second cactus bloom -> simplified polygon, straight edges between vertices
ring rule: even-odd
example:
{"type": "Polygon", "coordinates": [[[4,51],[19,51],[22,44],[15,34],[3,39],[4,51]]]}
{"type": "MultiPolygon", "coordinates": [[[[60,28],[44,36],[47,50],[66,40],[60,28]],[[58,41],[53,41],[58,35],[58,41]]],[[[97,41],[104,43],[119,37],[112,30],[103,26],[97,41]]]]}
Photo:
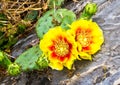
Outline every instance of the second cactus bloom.
{"type": "Polygon", "coordinates": [[[80,20],[73,22],[70,27],[72,28],[69,30],[68,30],[74,38],[77,44],[78,49],[77,49],[81,58],[86,59],[92,60],[91,59],[91,55],[95,53],[99,50],[100,50],[102,44],[104,40],[103,33],[101,29],[100,28],[97,23],[91,21],[85,20],[80,20]]]}

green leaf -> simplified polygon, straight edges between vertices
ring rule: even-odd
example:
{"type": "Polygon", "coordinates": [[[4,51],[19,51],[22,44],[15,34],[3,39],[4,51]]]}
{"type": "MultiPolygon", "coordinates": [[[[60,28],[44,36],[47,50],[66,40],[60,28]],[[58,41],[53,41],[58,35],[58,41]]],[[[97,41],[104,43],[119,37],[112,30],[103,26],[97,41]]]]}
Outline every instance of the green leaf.
{"type": "Polygon", "coordinates": [[[38,45],[34,46],[23,53],[15,60],[15,64],[16,63],[21,66],[22,71],[26,71],[37,70],[39,69],[39,67],[36,63],[38,59],[42,54],[42,51],[40,50],[38,45]]]}
{"type": "Polygon", "coordinates": [[[66,29],[70,28],[68,26],[68,24],[70,24],[74,21],[76,20],[76,16],[72,11],[65,9],[60,9],[56,10],[51,10],[45,13],[44,16],[41,17],[38,21],[36,27],[36,31],[39,38],[42,38],[45,33],[51,28],[55,27],[56,26],[62,26],[62,28],[66,29]]]}

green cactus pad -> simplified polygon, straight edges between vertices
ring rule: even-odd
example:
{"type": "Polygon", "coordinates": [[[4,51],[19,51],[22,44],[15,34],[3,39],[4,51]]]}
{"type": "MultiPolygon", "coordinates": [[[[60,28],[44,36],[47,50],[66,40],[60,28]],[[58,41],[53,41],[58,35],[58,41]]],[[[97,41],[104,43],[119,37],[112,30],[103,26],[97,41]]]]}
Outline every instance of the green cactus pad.
{"type": "Polygon", "coordinates": [[[59,9],[57,10],[51,10],[45,13],[38,21],[36,27],[36,31],[39,38],[41,39],[46,32],[51,28],[57,26],[62,26],[62,28],[66,29],[70,28],[68,26],[68,24],[71,24],[75,19],[76,21],[76,16],[73,12],[66,9],[59,9]]]}
{"type": "Polygon", "coordinates": [[[42,51],[40,50],[38,45],[37,45],[35,46],[34,46],[23,53],[16,59],[15,64],[16,62],[19,66],[20,65],[22,71],[26,71],[37,70],[39,69],[39,67],[36,63],[38,59],[42,54],[42,51]]]}

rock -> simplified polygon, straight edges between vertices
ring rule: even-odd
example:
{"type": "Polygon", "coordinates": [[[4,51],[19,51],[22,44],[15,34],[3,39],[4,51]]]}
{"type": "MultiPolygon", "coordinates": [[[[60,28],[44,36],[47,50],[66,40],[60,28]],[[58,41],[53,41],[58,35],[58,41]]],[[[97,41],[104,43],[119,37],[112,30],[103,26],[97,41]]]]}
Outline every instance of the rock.
{"type": "MultiPolygon", "coordinates": [[[[109,0],[102,0],[100,1],[96,0],[92,0],[99,4],[99,12],[95,15],[93,20],[97,22],[100,26],[104,33],[105,39],[104,45],[102,47],[101,51],[99,52],[95,55],[93,56],[95,57],[93,62],[90,62],[87,66],[80,68],[80,71],[77,69],[76,73],[77,73],[80,75],[78,77],[77,74],[73,74],[75,75],[74,76],[68,79],[63,80],[57,83],[60,83],[60,85],[94,85],[119,85],[120,83],[120,63],[119,65],[120,59],[120,29],[119,31],[120,23],[120,13],[119,8],[120,10],[120,4],[119,0],[115,0],[110,2],[109,0]],[[98,67],[102,65],[106,66],[105,68],[107,68],[105,73],[104,71],[103,73],[104,68],[103,67],[98,67]],[[107,4],[108,5],[103,5],[105,4],[107,4]],[[103,9],[102,7],[103,6],[103,9]]],[[[82,66],[79,63],[80,67],[82,66]]],[[[52,83],[54,84],[56,85],[56,83],[52,83]]]]}

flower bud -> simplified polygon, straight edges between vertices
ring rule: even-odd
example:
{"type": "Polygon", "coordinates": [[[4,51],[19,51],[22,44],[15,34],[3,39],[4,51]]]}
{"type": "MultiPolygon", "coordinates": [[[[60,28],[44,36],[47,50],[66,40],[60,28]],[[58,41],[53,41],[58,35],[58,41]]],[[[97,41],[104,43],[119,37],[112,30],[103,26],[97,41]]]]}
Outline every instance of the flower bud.
{"type": "Polygon", "coordinates": [[[94,15],[97,11],[97,4],[95,3],[88,3],[85,7],[85,11],[87,14],[94,15]]]}
{"type": "Polygon", "coordinates": [[[12,64],[10,64],[8,68],[8,73],[11,75],[15,76],[19,74],[20,74],[20,66],[18,64],[14,63],[12,64]]]}

